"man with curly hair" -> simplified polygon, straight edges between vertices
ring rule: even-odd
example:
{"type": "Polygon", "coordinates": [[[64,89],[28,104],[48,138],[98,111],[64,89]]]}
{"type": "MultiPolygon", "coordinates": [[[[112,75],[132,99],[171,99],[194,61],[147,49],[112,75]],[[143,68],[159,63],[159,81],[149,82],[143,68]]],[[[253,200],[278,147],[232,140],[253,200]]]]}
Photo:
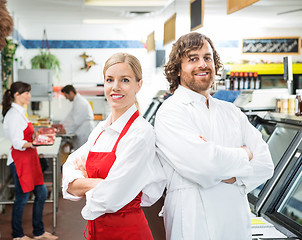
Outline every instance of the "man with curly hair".
{"type": "Polygon", "coordinates": [[[155,123],[155,129],[157,140],[158,155],[163,165],[168,180],[167,189],[163,212],[167,240],[248,240],[252,239],[249,204],[247,198],[247,193],[261,184],[272,176],[274,167],[267,144],[263,141],[260,132],[250,124],[246,116],[231,103],[215,99],[210,94],[210,88],[223,65],[211,39],[201,33],[189,33],[179,38],[172,48],[167,65],[165,67],[165,74],[170,86],[170,91],[173,95],[164,102],[157,113],[155,123]]]}
{"type": "Polygon", "coordinates": [[[8,36],[9,36],[13,29],[13,20],[9,14],[6,7],[6,0],[0,0],[0,50],[2,50],[6,44],[6,42],[5,38],[8,36]]]}

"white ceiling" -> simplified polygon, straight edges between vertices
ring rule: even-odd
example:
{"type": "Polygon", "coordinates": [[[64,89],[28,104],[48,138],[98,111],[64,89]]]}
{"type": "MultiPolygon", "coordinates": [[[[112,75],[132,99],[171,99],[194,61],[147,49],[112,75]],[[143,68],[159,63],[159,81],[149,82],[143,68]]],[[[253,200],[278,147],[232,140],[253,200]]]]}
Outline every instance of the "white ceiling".
{"type": "MultiPolygon", "coordinates": [[[[134,19],[138,17],[142,17],[151,18],[160,15],[164,8],[170,4],[174,4],[172,0],[156,0],[164,2],[162,6],[150,6],[154,0],[140,0],[137,2],[149,4],[149,6],[85,6],[85,0],[8,0],[8,8],[14,15],[18,16],[18,20],[23,26],[52,25],[76,25],[83,24],[84,19],[122,20],[129,19],[134,19]],[[144,14],[136,14],[130,12],[149,12],[144,14]]],[[[217,15],[221,20],[221,16],[233,21],[240,21],[243,19],[249,19],[249,21],[253,21],[261,27],[264,26],[270,28],[302,28],[302,0],[261,0],[248,7],[227,16],[226,10],[226,0],[205,0],[205,18],[210,17],[214,20],[217,15]]],[[[189,0],[174,0],[180,2],[191,1],[189,0]]],[[[126,0],[123,0],[119,2],[130,3],[126,0]]],[[[107,2],[113,3],[117,0],[111,0],[107,2]]]]}

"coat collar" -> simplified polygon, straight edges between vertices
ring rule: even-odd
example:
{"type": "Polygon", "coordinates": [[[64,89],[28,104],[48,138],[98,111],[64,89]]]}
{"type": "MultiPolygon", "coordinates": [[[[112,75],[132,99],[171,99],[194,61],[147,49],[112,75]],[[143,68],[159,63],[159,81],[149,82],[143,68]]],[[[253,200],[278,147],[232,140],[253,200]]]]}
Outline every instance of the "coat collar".
{"type": "Polygon", "coordinates": [[[79,96],[81,96],[78,92],[74,97],[73,102],[74,102],[78,101],[81,97],[79,96]]]}
{"type": "Polygon", "coordinates": [[[111,113],[105,121],[104,127],[105,129],[108,128],[119,133],[121,133],[121,132],[128,121],[131,117],[137,110],[137,109],[134,103],[126,112],[113,123],[111,125],[111,113]]]}
{"type": "Polygon", "coordinates": [[[25,108],[13,102],[11,106],[23,115],[25,115],[26,110],[25,109],[25,108]]]}
{"type": "MultiPolygon", "coordinates": [[[[201,94],[195,92],[191,90],[180,85],[179,85],[174,94],[177,98],[185,104],[189,104],[194,102],[199,103],[201,102],[205,104],[207,99],[206,98],[206,97],[201,94]]],[[[209,95],[209,99],[210,103],[212,101],[212,97],[210,96],[209,95]]]]}

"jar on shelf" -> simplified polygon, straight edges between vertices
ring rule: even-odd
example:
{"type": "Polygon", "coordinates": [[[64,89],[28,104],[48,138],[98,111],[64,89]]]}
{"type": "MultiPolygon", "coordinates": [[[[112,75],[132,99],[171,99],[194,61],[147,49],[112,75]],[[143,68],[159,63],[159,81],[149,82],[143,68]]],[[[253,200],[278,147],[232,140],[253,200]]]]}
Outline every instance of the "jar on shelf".
{"type": "Polygon", "coordinates": [[[296,95],[289,95],[288,98],[288,114],[293,115],[295,114],[295,105],[296,95]]]}
{"type": "Polygon", "coordinates": [[[296,92],[295,108],[295,115],[297,116],[301,116],[302,114],[302,89],[297,89],[296,92]]]}
{"type": "Polygon", "coordinates": [[[288,114],[288,95],[283,95],[281,98],[281,106],[280,113],[287,114],[288,114]]]}
{"type": "Polygon", "coordinates": [[[281,96],[277,96],[276,99],[275,112],[280,113],[281,111],[281,96]]]}

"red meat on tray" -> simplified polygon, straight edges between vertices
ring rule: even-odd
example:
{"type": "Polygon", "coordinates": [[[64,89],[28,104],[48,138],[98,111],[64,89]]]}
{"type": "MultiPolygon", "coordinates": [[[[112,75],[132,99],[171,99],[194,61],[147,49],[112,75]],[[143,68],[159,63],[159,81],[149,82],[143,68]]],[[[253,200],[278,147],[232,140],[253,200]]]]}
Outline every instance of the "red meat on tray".
{"type": "Polygon", "coordinates": [[[47,135],[49,136],[46,135],[40,134],[36,136],[33,142],[33,145],[36,146],[45,146],[52,145],[54,144],[54,140],[55,138],[56,137],[52,136],[47,135]]]}
{"type": "Polygon", "coordinates": [[[45,146],[49,145],[53,145],[54,143],[55,138],[56,134],[56,129],[52,127],[48,127],[50,128],[39,128],[36,136],[33,142],[33,145],[37,146],[41,146],[45,145],[45,146]]]}
{"type": "Polygon", "coordinates": [[[50,127],[46,128],[39,128],[38,131],[39,134],[47,135],[51,134],[49,135],[56,135],[56,129],[53,127],[50,127]]]}

